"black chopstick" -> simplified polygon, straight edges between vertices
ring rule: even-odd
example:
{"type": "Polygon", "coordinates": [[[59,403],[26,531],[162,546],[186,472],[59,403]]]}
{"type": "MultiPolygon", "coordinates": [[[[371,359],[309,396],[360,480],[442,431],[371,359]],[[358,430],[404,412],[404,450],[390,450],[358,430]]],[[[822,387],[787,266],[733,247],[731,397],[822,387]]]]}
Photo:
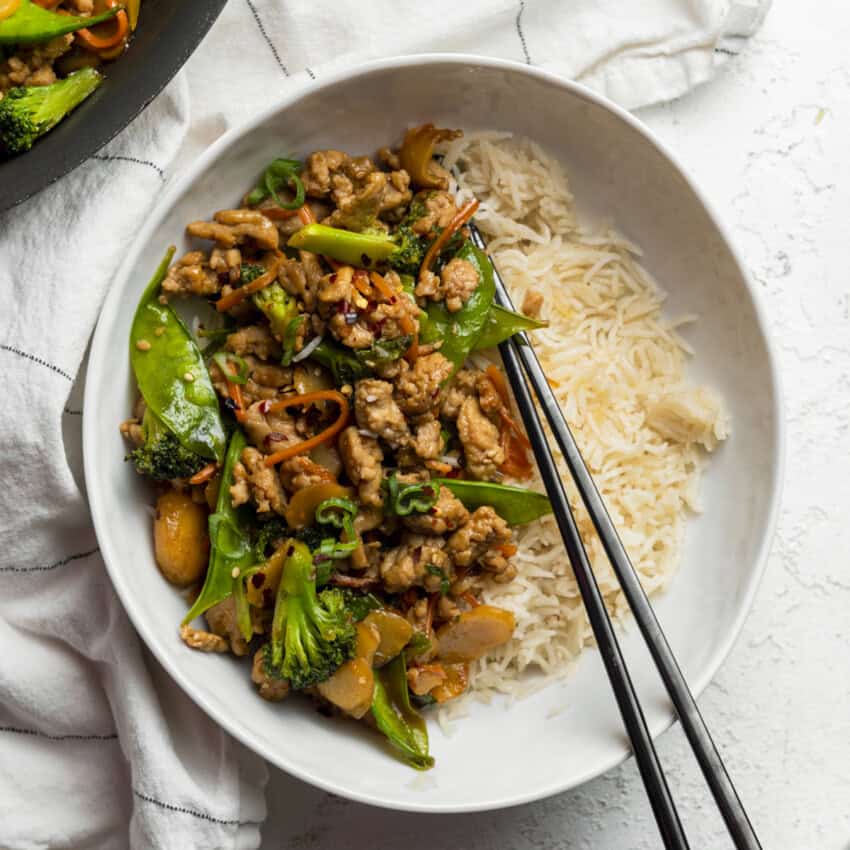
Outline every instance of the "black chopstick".
{"type": "MultiPolygon", "coordinates": [[[[524,367],[583,501],[595,527],[682,724],[684,730],[737,850],[761,850],[761,846],[672,651],[578,447],[527,336],[523,332],[499,347],[527,430],[531,419],[542,436],[536,410],[530,398],[520,364],[524,367]]],[[[536,440],[531,440],[544,481],[549,477],[560,483],[551,451],[543,438],[544,451],[538,451],[536,440]]],[[[514,309],[511,299],[494,265],[497,301],[506,309],[514,309]]],[[[474,223],[470,228],[472,241],[483,251],[487,246],[474,223]]],[[[601,650],[603,646],[593,620],[577,568],[576,575],[601,650]]],[[[576,563],[562,526],[562,533],[575,570],[576,563]]],[[[610,622],[603,607],[609,631],[610,622]]]]}
{"type": "Polygon", "coordinates": [[[616,636],[579,533],[571,508],[523,375],[519,360],[511,341],[499,345],[507,376],[510,382],[552,506],[587,612],[607,672],[661,833],[667,850],[687,850],[688,844],[657,755],[637,696],[627,670],[616,636]]]}

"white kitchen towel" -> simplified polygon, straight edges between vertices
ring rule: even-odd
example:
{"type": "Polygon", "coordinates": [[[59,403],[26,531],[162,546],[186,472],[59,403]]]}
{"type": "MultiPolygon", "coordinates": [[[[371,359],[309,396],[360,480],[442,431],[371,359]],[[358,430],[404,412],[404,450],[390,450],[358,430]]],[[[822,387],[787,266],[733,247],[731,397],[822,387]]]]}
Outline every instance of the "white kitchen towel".
{"type": "Polygon", "coordinates": [[[28,202],[0,216],[0,363],[3,391],[0,436],[0,846],[6,850],[131,847],[135,850],[257,847],[264,814],[265,764],[223,733],[173,685],[143,651],[107,579],[89,519],[80,466],[80,367],[103,297],[128,245],[171,175],[220,134],[294,85],[309,85],[335,67],[370,57],[425,51],[463,51],[524,61],[578,79],[630,108],[675,97],[706,80],[746,43],[765,15],[770,0],[571,0],[431,0],[426,4],[401,0],[233,0],[178,79],[129,128],[78,170],[28,202]]]}

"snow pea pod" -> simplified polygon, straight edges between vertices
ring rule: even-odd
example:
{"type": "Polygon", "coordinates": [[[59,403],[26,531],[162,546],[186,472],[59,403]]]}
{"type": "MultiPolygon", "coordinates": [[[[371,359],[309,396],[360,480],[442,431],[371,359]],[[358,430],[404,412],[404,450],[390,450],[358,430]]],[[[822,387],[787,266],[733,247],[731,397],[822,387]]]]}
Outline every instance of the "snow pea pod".
{"type": "Polygon", "coordinates": [[[371,712],[377,727],[408,764],[420,770],[428,769],[434,765],[434,759],[429,753],[427,728],[424,720],[411,704],[408,689],[404,653],[400,653],[396,658],[380,669],[374,671],[375,681],[371,712]]]}
{"type": "Polygon", "coordinates": [[[238,462],[247,443],[244,433],[237,427],[230,439],[220,479],[215,513],[209,516],[210,558],[205,581],[200,594],[186,615],[182,624],[187,624],[215,605],[229,597],[234,590],[233,569],[241,570],[254,564],[254,548],[251,541],[249,512],[245,512],[244,508],[233,509],[229,488],[233,485],[233,467],[238,462]]]}
{"type": "Polygon", "coordinates": [[[160,286],[174,252],[172,247],[167,253],[144,292],[136,311],[130,334],[130,358],[139,389],[148,407],[173,433],[182,445],[200,455],[220,462],[224,455],[226,439],[215,391],[201,353],[188,330],[172,308],[159,302],[160,286]]]}
{"type": "Polygon", "coordinates": [[[486,482],[455,479],[435,479],[437,483],[448,488],[466,507],[472,510],[482,506],[491,506],[509,525],[521,525],[532,521],[552,512],[552,506],[546,495],[524,488],[486,482]]]}
{"type": "Polygon", "coordinates": [[[100,14],[89,17],[83,17],[72,15],[63,15],[44,9],[30,0],[21,0],[17,10],[10,16],[0,21],[0,46],[15,45],[29,45],[44,42],[62,35],[95,25],[111,18],[125,7],[117,5],[100,14]]]}
{"type": "Polygon", "coordinates": [[[500,343],[520,332],[546,327],[549,323],[520,313],[503,308],[497,304],[493,304],[489,312],[481,333],[473,347],[474,351],[495,347],[500,343]]]}
{"type": "Polygon", "coordinates": [[[455,256],[467,260],[475,267],[479,277],[479,284],[461,310],[454,313],[449,312],[441,301],[428,305],[424,317],[420,317],[420,343],[427,344],[442,339],[443,343],[439,350],[458,370],[475,346],[486,324],[495,297],[495,287],[492,266],[486,254],[467,240],[455,256]]]}

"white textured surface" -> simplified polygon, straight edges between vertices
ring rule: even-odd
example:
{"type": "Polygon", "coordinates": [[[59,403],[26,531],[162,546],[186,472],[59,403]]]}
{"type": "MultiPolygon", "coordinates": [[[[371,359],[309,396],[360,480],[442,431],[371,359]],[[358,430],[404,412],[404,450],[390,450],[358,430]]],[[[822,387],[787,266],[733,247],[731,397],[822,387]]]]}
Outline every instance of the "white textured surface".
{"type": "MultiPolygon", "coordinates": [[[[677,103],[643,112],[642,117],[677,152],[730,225],[765,299],[783,370],[789,433],[789,455],[782,517],[770,564],[753,612],[732,655],[700,702],[766,848],[791,850],[850,850],[850,535],[846,512],[850,499],[850,291],[846,245],[850,236],[850,154],[850,75],[846,47],[850,39],[850,13],[842,1],[816,4],[776,3],[747,54],[732,60],[721,78],[677,103]]],[[[273,770],[264,848],[362,850],[394,846],[412,850],[439,847],[569,850],[642,850],[661,846],[632,761],[580,789],[543,802],[492,814],[456,816],[422,816],[380,811],[331,797],[273,770]]],[[[721,850],[731,846],[677,726],[662,738],[659,748],[694,848],[721,850]]]]}

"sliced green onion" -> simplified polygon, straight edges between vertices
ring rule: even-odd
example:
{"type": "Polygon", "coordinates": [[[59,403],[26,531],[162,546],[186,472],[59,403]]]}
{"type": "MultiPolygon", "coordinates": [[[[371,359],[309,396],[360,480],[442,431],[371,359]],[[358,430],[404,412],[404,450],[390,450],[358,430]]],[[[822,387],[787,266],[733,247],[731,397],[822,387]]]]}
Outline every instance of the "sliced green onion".
{"type": "Polygon", "coordinates": [[[219,366],[228,381],[235,384],[245,384],[247,381],[249,369],[248,363],[241,357],[231,352],[219,351],[213,355],[214,362],[219,366]],[[227,366],[228,361],[237,366],[238,372],[232,373],[227,366]]]}
{"type": "Polygon", "coordinates": [[[281,365],[286,366],[290,365],[295,354],[295,345],[299,329],[307,317],[303,315],[299,315],[292,319],[287,325],[284,331],[281,344],[282,348],[281,365]]]}
{"type": "Polygon", "coordinates": [[[386,492],[385,509],[389,514],[399,516],[408,516],[413,513],[425,513],[439,500],[440,485],[435,481],[407,484],[400,483],[394,472],[385,482],[386,492]]]}
{"type": "Polygon", "coordinates": [[[339,496],[322,501],[315,510],[315,518],[317,522],[330,525],[342,529],[346,528],[346,520],[352,520],[357,513],[357,505],[351,500],[339,496]]]}

